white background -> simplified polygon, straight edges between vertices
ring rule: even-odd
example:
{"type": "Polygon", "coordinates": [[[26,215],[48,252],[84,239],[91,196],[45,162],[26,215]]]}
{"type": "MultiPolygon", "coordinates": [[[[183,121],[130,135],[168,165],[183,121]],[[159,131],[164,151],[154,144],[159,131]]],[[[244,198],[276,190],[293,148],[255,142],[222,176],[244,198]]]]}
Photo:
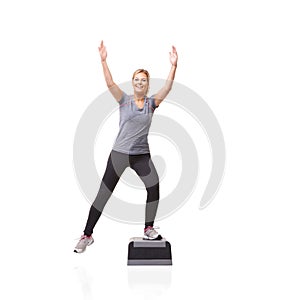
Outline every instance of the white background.
{"type": "MultiPolygon", "coordinates": [[[[1,178],[1,298],[7,299],[200,299],[299,299],[299,273],[300,265],[299,224],[299,111],[300,53],[299,34],[300,22],[297,1],[173,1],[2,1],[0,5],[1,54],[0,58],[1,94],[0,120],[1,140],[0,174],[1,178]],[[74,136],[79,119],[88,105],[106,89],[101,69],[97,47],[102,38],[107,43],[108,61],[116,83],[127,81],[135,69],[142,67],[149,69],[151,77],[165,77],[169,70],[168,53],[172,44],[176,45],[179,55],[176,80],[194,90],[209,104],[219,121],[225,137],[227,155],[226,170],[222,186],[213,202],[204,210],[198,210],[201,193],[196,191],[184,207],[160,223],[162,233],[172,244],[174,266],[162,268],[129,268],[126,264],[128,238],[141,234],[142,226],[119,223],[103,216],[95,229],[95,243],[81,256],[72,252],[85,223],[89,205],[80,190],[73,172],[72,151],[74,136]]],[[[107,158],[107,153],[95,159],[100,163],[107,158]]],[[[112,138],[117,133],[112,129],[112,138]]]]}

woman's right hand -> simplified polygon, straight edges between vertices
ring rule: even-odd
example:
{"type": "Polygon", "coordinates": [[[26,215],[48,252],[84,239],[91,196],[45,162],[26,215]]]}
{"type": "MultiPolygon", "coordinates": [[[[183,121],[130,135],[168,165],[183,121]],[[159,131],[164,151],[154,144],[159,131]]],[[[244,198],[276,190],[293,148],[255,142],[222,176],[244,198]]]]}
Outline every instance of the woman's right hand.
{"type": "Polygon", "coordinates": [[[101,59],[101,61],[105,61],[107,57],[107,53],[106,48],[103,43],[103,41],[102,39],[100,46],[101,47],[98,47],[99,52],[101,59]]]}

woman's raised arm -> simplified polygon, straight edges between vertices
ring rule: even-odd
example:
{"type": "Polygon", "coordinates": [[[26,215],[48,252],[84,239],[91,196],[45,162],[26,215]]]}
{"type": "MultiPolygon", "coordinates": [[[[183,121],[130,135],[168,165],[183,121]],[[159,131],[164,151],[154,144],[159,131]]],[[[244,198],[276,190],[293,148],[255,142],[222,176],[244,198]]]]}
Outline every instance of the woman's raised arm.
{"type": "Polygon", "coordinates": [[[175,73],[176,73],[178,57],[176,49],[173,45],[172,48],[172,52],[169,52],[170,56],[170,61],[172,66],[165,84],[163,88],[157,92],[154,96],[155,101],[155,105],[157,106],[163,101],[170,91],[172,87],[174,78],[175,78],[175,73]]]}
{"type": "Polygon", "coordinates": [[[101,59],[101,61],[103,69],[104,76],[107,86],[109,90],[113,96],[118,102],[121,100],[123,93],[123,92],[113,80],[112,76],[109,69],[106,61],[107,55],[106,47],[104,45],[102,40],[101,43],[99,47],[98,48],[101,59]]]}

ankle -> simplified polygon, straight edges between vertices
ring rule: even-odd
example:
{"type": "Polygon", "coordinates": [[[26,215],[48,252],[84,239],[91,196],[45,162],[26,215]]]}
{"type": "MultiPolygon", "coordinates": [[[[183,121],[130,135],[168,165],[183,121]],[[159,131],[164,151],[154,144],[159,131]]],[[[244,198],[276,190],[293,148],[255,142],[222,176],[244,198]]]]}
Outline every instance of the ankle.
{"type": "Polygon", "coordinates": [[[145,233],[148,229],[152,229],[154,227],[150,225],[147,226],[146,225],[144,229],[145,233]]]}

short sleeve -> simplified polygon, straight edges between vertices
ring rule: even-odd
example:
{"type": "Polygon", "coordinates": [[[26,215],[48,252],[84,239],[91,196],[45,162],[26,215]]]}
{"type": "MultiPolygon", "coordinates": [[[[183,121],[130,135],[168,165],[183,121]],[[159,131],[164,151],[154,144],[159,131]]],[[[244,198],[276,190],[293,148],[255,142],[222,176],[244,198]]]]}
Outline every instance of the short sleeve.
{"type": "Polygon", "coordinates": [[[122,97],[121,98],[119,102],[118,100],[119,105],[121,105],[127,102],[130,98],[127,94],[123,91],[122,97]]]}
{"type": "Polygon", "coordinates": [[[150,104],[152,109],[153,109],[153,111],[160,106],[156,106],[155,101],[155,95],[152,95],[149,99],[150,104]]]}

